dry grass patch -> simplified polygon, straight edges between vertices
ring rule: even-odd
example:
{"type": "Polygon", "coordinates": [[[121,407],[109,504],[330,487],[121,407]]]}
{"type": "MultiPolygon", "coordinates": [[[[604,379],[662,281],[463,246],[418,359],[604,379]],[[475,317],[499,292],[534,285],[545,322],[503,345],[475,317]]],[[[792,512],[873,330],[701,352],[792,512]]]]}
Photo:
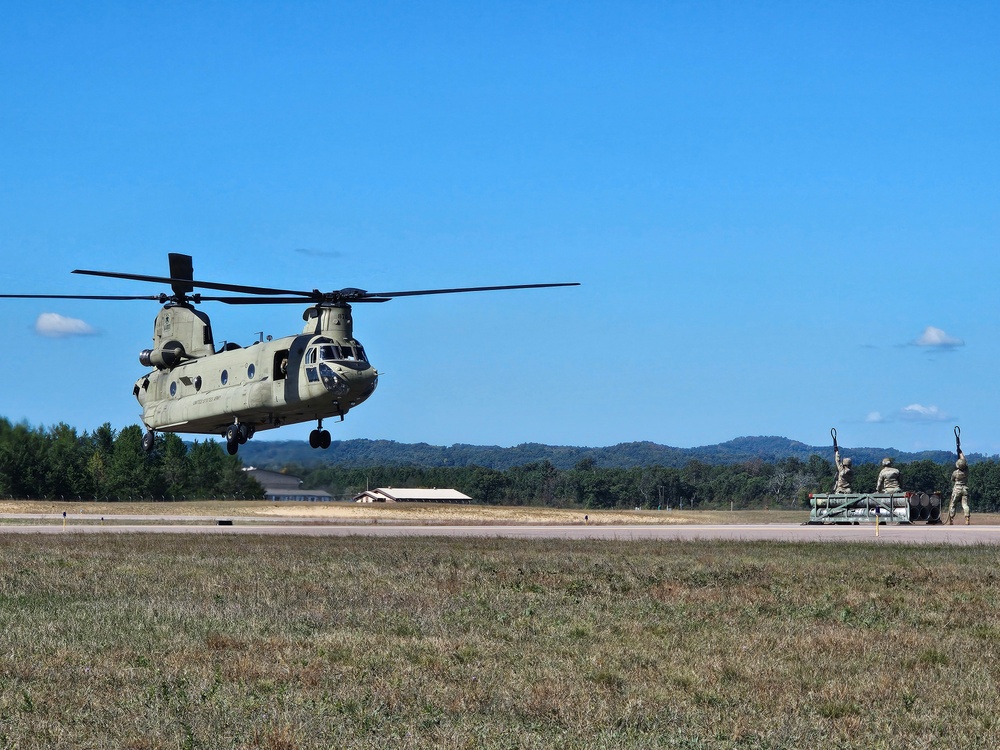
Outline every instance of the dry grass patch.
{"type": "Polygon", "coordinates": [[[80,536],[0,538],[0,747],[271,748],[354,747],[593,747],[786,748],[995,747],[1000,741],[995,702],[1000,680],[997,549],[765,543],[540,541],[345,538],[80,536]]]}
{"type": "Polygon", "coordinates": [[[125,515],[181,515],[196,518],[239,517],[270,519],[277,517],[306,519],[334,523],[372,523],[385,522],[421,525],[444,524],[461,525],[502,524],[595,525],[773,523],[801,523],[808,520],[808,511],[767,510],[746,511],[585,510],[559,508],[437,504],[361,504],[337,502],[323,503],[252,501],[130,502],[68,502],[23,500],[0,502],[0,514],[49,514],[60,518],[64,511],[71,518],[97,519],[102,516],[125,515]]]}

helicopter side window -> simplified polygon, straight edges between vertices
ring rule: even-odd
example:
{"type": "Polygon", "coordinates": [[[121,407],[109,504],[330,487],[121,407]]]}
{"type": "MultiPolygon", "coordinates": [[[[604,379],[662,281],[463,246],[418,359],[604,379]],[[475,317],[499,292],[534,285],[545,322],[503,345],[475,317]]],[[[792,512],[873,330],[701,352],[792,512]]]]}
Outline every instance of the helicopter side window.
{"type": "Polygon", "coordinates": [[[317,350],[315,347],[311,347],[307,352],[306,359],[306,364],[316,364],[317,360],[317,350]]]}
{"type": "Polygon", "coordinates": [[[285,379],[287,373],[289,352],[288,350],[282,350],[275,353],[274,359],[272,365],[272,379],[277,381],[285,379]]]}

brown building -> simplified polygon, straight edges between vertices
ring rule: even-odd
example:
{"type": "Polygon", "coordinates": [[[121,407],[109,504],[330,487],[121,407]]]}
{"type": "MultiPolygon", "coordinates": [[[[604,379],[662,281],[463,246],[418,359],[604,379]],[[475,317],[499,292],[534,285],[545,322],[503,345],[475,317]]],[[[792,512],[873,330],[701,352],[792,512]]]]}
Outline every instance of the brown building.
{"type": "Polygon", "coordinates": [[[275,501],[287,501],[328,502],[334,499],[332,495],[322,490],[305,490],[301,488],[302,479],[288,474],[249,467],[245,470],[249,476],[256,480],[265,490],[265,499],[275,501]]]}

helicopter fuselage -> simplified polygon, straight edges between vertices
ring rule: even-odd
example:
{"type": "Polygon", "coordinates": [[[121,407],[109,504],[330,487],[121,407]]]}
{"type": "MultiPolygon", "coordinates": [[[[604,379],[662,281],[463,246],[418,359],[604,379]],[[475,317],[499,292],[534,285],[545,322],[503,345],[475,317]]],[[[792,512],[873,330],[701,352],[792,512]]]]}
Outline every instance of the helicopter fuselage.
{"type": "Polygon", "coordinates": [[[307,326],[302,334],[258,342],[246,347],[229,344],[208,355],[183,359],[179,365],[158,367],[137,380],[133,392],[143,409],[142,419],[148,430],[155,431],[224,435],[231,425],[245,425],[249,432],[332,417],[342,417],[352,408],[366,400],[375,390],[378,374],[368,361],[362,346],[350,336],[350,307],[343,306],[333,309],[311,309],[306,312],[307,326]],[[339,331],[329,324],[331,320],[346,330],[339,331]]]}
{"type": "Polygon", "coordinates": [[[372,395],[379,380],[360,343],[353,338],[352,303],[383,303],[402,297],[571,286],[579,283],[543,283],[371,292],[353,286],[331,291],[289,289],[195,280],[191,255],[169,252],[170,277],[118,272],[77,269],[76,274],[169,285],[172,294],[132,295],[0,294],[0,298],[81,300],[149,300],[162,306],[155,320],[152,346],[139,352],[139,361],[149,371],[135,382],[133,393],[141,406],[146,432],[142,439],[142,450],[153,451],[156,432],[215,434],[222,436],[231,455],[258,430],[311,421],[319,423],[308,438],[312,448],[329,448],[332,436],[322,425],[323,418],[341,418],[372,395]],[[232,344],[216,347],[209,316],[195,307],[203,302],[245,305],[311,304],[302,315],[305,322],[301,334],[259,341],[245,348],[232,344]]]}

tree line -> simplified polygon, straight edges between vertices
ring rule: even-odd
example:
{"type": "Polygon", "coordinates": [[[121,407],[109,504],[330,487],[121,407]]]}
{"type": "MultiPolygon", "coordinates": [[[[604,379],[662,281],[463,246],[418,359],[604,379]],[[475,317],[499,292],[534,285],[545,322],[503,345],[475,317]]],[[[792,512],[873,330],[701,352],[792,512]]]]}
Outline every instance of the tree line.
{"type": "MultiPolygon", "coordinates": [[[[558,507],[679,509],[760,508],[807,508],[810,493],[832,493],[836,472],[832,462],[814,454],[806,461],[793,457],[769,463],[758,459],[735,464],[713,465],[694,460],[679,468],[656,466],[620,468],[601,468],[592,459],[582,459],[573,469],[563,470],[544,460],[502,470],[474,467],[417,467],[413,466],[288,468],[289,473],[302,477],[306,488],[328,490],[334,497],[348,499],[372,487],[452,487],[472,497],[476,502],[501,505],[542,505],[558,507]]],[[[924,460],[897,465],[901,472],[901,485],[906,491],[940,493],[947,503],[950,498],[950,482],[953,465],[924,460]]],[[[989,460],[970,465],[970,501],[976,512],[1000,511],[1000,462],[989,460]]],[[[855,465],[853,488],[859,492],[874,492],[880,467],[877,463],[855,465]]]]}
{"type": "Polygon", "coordinates": [[[34,428],[0,418],[0,497],[77,500],[177,500],[211,498],[263,498],[263,490],[257,482],[246,475],[239,459],[228,455],[218,443],[208,440],[188,444],[175,434],[158,434],[154,450],[146,454],[141,445],[143,429],[134,424],[117,432],[107,422],[92,433],[79,434],[73,428],[61,423],[51,428],[34,428]]]}
{"type": "MultiPolygon", "coordinates": [[[[814,453],[806,461],[795,456],[774,461],[755,460],[715,465],[692,459],[680,468],[657,465],[601,468],[591,456],[579,460],[574,467],[562,470],[546,459],[500,470],[478,466],[426,467],[396,465],[363,467],[327,466],[312,468],[290,465],[283,470],[302,478],[306,489],[324,489],[339,499],[350,499],[368,487],[453,487],[483,504],[594,508],[807,508],[809,493],[831,492],[836,474],[832,462],[814,453]]],[[[219,443],[209,440],[187,443],[175,434],[158,434],[154,450],[147,455],[141,448],[142,428],[134,425],[115,432],[107,422],[92,433],[79,433],[63,423],[49,428],[34,428],[0,419],[0,497],[93,500],[172,500],[222,498],[263,498],[260,484],[248,477],[238,456],[229,456],[219,443]]],[[[902,488],[909,491],[940,492],[947,502],[953,465],[927,460],[899,464],[902,488]]],[[[974,511],[1000,511],[1000,461],[986,460],[971,464],[969,487],[974,511]]],[[[859,492],[874,491],[880,465],[863,462],[854,466],[854,489],[859,492]]]]}

